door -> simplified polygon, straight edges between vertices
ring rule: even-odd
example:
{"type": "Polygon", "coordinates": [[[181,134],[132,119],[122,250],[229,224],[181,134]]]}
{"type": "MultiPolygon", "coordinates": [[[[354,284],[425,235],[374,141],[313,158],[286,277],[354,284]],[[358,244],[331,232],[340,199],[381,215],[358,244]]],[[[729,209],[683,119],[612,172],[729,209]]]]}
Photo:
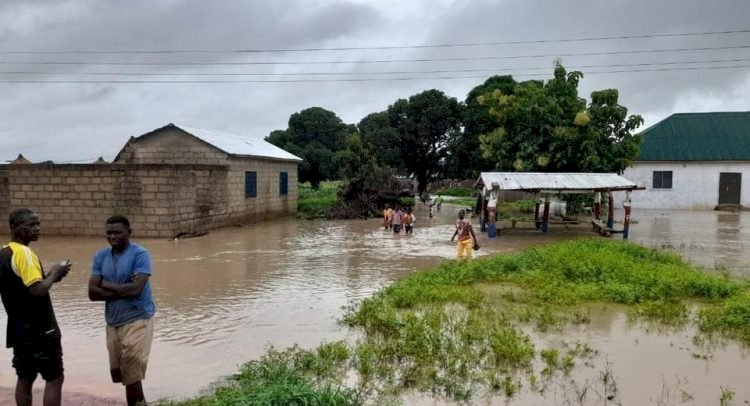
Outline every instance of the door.
{"type": "Polygon", "coordinates": [[[719,186],[719,204],[740,204],[741,180],[741,173],[720,173],[719,186]]]}

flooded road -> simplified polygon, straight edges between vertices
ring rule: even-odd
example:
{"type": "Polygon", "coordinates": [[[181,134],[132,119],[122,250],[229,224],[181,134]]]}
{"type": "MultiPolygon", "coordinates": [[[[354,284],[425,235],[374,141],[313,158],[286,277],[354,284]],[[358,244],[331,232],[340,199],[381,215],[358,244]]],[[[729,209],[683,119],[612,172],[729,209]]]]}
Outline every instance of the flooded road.
{"type": "MultiPolygon", "coordinates": [[[[278,349],[297,343],[306,348],[354,334],[336,324],[344,307],[370,295],[403,275],[454,257],[455,245],[449,241],[458,207],[445,204],[434,219],[428,219],[425,210],[418,210],[414,235],[396,235],[381,228],[378,219],[326,222],[289,219],[216,231],[204,237],[175,241],[138,239],[138,224],[134,224],[134,240],[151,250],[154,264],[153,290],[157,307],[154,344],[145,387],[148,398],[180,398],[197,394],[216,380],[235,372],[242,362],[258,357],[271,342],[278,349]]],[[[104,333],[103,304],[88,302],[86,289],[93,252],[106,244],[105,239],[44,237],[33,245],[45,264],[69,257],[74,264],[72,273],[53,290],[53,300],[62,331],[66,370],[65,391],[87,392],[107,397],[122,398],[123,387],[109,383],[104,333]]],[[[747,230],[750,214],[703,212],[648,212],[635,210],[631,238],[645,245],[674,249],[700,264],[722,266],[747,277],[748,254],[742,249],[750,240],[747,230]]],[[[593,328],[582,332],[601,353],[619,354],[625,361],[637,359],[632,353],[642,354],[647,366],[634,365],[619,372],[624,382],[638,384],[646,372],[652,377],[662,373],[667,378],[696,368],[696,361],[683,351],[675,362],[679,371],[667,370],[641,347],[616,315],[610,314],[606,329],[593,328]]],[[[582,235],[593,236],[590,227],[553,228],[547,237],[532,229],[515,229],[492,241],[478,234],[482,247],[478,255],[507,252],[582,235]]],[[[727,371],[726,386],[732,386],[743,400],[750,398],[750,391],[731,381],[750,374],[750,368],[738,349],[729,349],[731,357],[719,354],[709,363],[711,371],[727,371]]],[[[12,386],[15,380],[10,364],[11,351],[0,350],[0,386],[12,386]]],[[[667,348],[655,352],[667,354],[674,337],[654,340],[667,348]]],[[[700,367],[696,380],[705,379],[707,367],[700,367]]],[[[0,326],[5,324],[5,313],[0,311],[0,326]]]]}

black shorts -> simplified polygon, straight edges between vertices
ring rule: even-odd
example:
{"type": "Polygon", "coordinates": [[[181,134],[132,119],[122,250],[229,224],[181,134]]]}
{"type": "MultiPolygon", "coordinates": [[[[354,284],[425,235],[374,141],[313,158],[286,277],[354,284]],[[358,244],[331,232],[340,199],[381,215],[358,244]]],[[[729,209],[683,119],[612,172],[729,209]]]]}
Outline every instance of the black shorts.
{"type": "Polygon", "coordinates": [[[12,365],[16,370],[17,376],[21,379],[30,381],[35,379],[39,373],[45,381],[51,381],[63,376],[64,367],[63,369],[61,339],[58,333],[53,335],[43,335],[31,338],[21,339],[14,344],[12,365]]]}
{"type": "Polygon", "coordinates": [[[401,227],[401,225],[399,224],[395,224],[394,223],[393,228],[394,233],[400,233],[401,227]]]}

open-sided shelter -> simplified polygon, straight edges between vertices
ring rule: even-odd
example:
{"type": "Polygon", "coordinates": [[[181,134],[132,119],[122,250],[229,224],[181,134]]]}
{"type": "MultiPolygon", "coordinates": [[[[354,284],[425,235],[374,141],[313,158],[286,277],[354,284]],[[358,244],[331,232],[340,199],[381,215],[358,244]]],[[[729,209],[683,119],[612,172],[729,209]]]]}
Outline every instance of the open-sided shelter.
{"type": "Polygon", "coordinates": [[[621,231],[624,238],[628,238],[628,230],[630,218],[630,192],[639,188],[635,183],[623,177],[613,173],[542,173],[520,172],[482,172],[475,184],[475,188],[479,189],[482,197],[482,222],[487,222],[492,228],[495,220],[492,208],[496,206],[501,191],[522,191],[537,195],[534,220],[538,228],[547,233],[549,229],[550,217],[550,197],[563,194],[577,194],[581,193],[594,194],[595,198],[594,217],[592,225],[604,234],[621,231]],[[613,192],[626,191],[626,198],[623,204],[625,211],[624,230],[613,230],[614,206],[613,192]],[[606,225],[600,222],[602,194],[606,194],[609,210],[606,225]],[[540,208],[543,204],[543,211],[540,215],[540,208]]]}

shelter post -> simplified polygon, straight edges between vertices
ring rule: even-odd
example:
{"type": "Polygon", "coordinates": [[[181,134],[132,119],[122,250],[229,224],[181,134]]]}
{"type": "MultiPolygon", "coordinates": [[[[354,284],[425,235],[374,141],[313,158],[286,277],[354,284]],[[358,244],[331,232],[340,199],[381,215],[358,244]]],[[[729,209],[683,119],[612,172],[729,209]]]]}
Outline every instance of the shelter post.
{"type": "Polygon", "coordinates": [[[595,192],[594,197],[595,197],[594,208],[594,216],[595,220],[601,220],[601,201],[602,195],[601,197],[601,192],[595,192]]]}
{"type": "Polygon", "coordinates": [[[487,211],[488,209],[488,238],[495,238],[497,233],[496,226],[496,220],[498,204],[499,196],[499,185],[497,182],[493,182],[490,191],[489,201],[487,211]]]}
{"type": "Polygon", "coordinates": [[[542,230],[544,234],[548,233],[549,227],[549,220],[550,202],[550,198],[549,194],[545,194],[544,197],[544,208],[543,217],[542,230]]]}
{"type": "Polygon", "coordinates": [[[538,230],[541,226],[541,223],[539,219],[540,209],[541,200],[539,196],[535,196],[535,209],[534,220],[535,226],[538,230]]]}
{"type": "Polygon", "coordinates": [[[628,239],[629,235],[629,229],[631,218],[631,191],[626,191],[626,198],[623,202],[623,206],[625,214],[624,220],[623,235],[623,239],[628,239]]]}
{"type": "Polygon", "coordinates": [[[608,214],[607,227],[611,229],[613,228],[614,224],[614,202],[613,193],[610,191],[607,192],[608,200],[608,214]]]}
{"type": "Polygon", "coordinates": [[[483,232],[487,231],[487,220],[488,220],[485,215],[487,213],[486,208],[485,190],[486,189],[482,188],[480,194],[480,200],[481,198],[480,207],[480,228],[481,232],[483,232]]]}

